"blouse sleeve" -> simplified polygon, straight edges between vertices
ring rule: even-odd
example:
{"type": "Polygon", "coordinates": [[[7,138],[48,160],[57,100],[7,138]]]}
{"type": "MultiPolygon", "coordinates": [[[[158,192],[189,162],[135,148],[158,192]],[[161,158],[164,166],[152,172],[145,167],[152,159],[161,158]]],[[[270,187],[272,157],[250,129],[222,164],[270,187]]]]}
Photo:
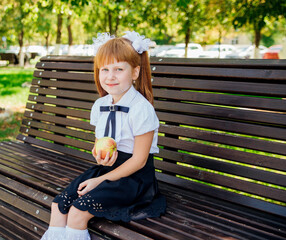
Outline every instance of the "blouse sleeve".
{"type": "Polygon", "coordinates": [[[130,116],[131,120],[130,122],[133,133],[133,136],[136,136],[144,134],[148,132],[153,131],[159,128],[159,121],[154,109],[154,108],[150,103],[139,106],[136,106],[136,108],[132,109],[132,113],[130,116]]]}
{"type": "Polygon", "coordinates": [[[90,114],[90,124],[96,126],[98,121],[99,115],[99,102],[98,100],[93,104],[90,114]]]}

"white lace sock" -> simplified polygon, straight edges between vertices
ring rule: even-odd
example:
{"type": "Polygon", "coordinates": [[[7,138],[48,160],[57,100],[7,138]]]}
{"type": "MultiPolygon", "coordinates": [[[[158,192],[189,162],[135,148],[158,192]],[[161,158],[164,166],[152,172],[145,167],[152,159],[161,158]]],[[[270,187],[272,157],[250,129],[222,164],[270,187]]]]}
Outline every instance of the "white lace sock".
{"type": "Polygon", "coordinates": [[[87,229],[83,230],[81,230],[70,228],[67,225],[66,230],[66,239],[69,240],[89,240],[91,239],[89,233],[87,229]]]}
{"type": "Polygon", "coordinates": [[[66,228],[64,227],[49,227],[47,231],[44,234],[41,239],[42,240],[66,240],[66,228]]]}

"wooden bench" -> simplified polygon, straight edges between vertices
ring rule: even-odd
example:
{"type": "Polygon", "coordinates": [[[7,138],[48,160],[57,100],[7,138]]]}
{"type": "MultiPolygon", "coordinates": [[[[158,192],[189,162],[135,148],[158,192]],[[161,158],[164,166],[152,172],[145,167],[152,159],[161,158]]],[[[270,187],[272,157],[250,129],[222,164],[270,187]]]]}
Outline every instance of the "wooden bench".
{"type": "MultiPolygon", "coordinates": [[[[159,218],[148,219],[126,223],[95,219],[91,221],[89,227],[93,239],[222,239],[226,240],[243,239],[286,240],[286,60],[246,60],[168,59],[152,58],[151,63],[156,112],[161,122],[159,133],[160,153],[155,156],[156,173],[161,191],[166,196],[168,205],[166,214],[159,218]]],[[[93,79],[93,59],[89,57],[71,57],[49,56],[42,58],[36,67],[25,114],[18,141],[4,142],[0,143],[0,234],[6,239],[38,239],[44,232],[48,225],[51,203],[54,196],[63,190],[73,178],[95,163],[90,153],[94,140],[94,128],[88,123],[91,106],[98,96],[93,79]]]]}

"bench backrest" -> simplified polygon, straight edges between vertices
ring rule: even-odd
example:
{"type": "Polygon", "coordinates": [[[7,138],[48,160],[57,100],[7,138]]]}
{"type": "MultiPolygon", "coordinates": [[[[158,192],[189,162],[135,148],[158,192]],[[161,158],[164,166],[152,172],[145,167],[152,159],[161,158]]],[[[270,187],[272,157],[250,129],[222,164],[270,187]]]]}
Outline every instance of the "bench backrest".
{"type": "MultiPolygon", "coordinates": [[[[286,60],[243,60],[169,59],[152,58],[151,65],[156,112],[161,122],[159,134],[160,153],[155,156],[155,164],[159,180],[182,188],[251,207],[286,217],[286,60]]],[[[37,63],[28,103],[19,140],[88,161],[93,161],[90,151],[93,147],[94,129],[89,123],[91,105],[98,97],[93,78],[93,57],[73,57],[47,56],[37,63]]]]}

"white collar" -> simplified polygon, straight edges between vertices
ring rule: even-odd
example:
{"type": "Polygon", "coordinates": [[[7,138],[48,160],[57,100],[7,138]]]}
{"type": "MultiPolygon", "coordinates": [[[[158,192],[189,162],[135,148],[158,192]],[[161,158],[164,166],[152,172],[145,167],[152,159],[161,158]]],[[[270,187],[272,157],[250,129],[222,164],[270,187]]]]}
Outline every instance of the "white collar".
{"type": "MultiPolygon", "coordinates": [[[[130,88],[121,98],[116,104],[116,105],[125,106],[129,106],[132,101],[136,95],[137,94],[137,90],[135,89],[133,85],[130,88]]],[[[113,99],[112,100],[112,95],[109,94],[107,99],[110,104],[112,105],[113,99]]]]}

